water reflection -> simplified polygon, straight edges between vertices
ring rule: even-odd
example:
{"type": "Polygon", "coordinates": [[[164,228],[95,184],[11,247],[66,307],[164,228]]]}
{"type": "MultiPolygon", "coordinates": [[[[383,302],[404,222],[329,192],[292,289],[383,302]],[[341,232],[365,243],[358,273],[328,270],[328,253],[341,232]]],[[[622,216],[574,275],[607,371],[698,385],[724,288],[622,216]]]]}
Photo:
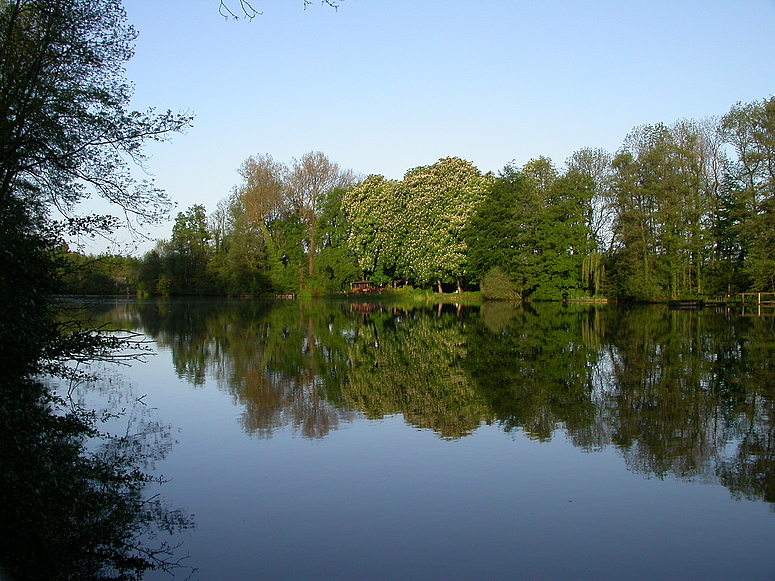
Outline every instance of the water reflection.
{"type": "Polygon", "coordinates": [[[159,482],[150,475],[156,461],[163,459],[173,445],[171,428],[156,420],[120,376],[102,369],[99,381],[80,384],[55,397],[41,382],[0,380],[0,465],[3,471],[0,483],[3,511],[0,520],[0,578],[16,581],[35,580],[85,580],[108,579],[139,580],[149,571],[186,574],[192,572],[180,550],[181,534],[195,526],[192,517],[182,510],[170,508],[156,492],[159,482]],[[85,398],[96,395],[105,408],[86,406],[85,398]],[[119,433],[108,429],[106,425],[123,428],[119,433]]]}
{"type": "Polygon", "coordinates": [[[176,372],[197,387],[211,377],[242,406],[244,430],[263,437],[288,424],[307,438],[320,438],[361,414],[371,419],[399,413],[414,426],[433,430],[442,438],[463,438],[484,423],[496,423],[506,430],[518,430],[539,441],[551,439],[560,431],[575,445],[589,451],[612,446],[619,450],[629,469],[643,475],[722,483],[737,497],[775,501],[775,440],[773,432],[775,376],[775,327],[773,318],[740,317],[711,312],[679,312],[652,306],[621,308],[611,306],[538,304],[516,307],[491,303],[479,308],[332,303],[192,302],[122,302],[108,316],[119,324],[143,331],[172,351],[176,372]]]}

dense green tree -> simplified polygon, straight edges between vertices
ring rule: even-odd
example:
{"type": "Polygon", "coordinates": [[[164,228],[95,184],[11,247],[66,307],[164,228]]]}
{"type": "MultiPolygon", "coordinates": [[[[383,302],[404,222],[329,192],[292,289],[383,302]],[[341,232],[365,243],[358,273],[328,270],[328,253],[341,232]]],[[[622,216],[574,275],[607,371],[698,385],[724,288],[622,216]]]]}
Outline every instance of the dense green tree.
{"type": "Polygon", "coordinates": [[[333,242],[340,243],[341,237],[332,234],[331,228],[342,229],[342,218],[333,218],[329,193],[336,189],[349,186],[355,179],[351,171],[342,169],[320,152],[311,152],[292,162],[290,168],[266,155],[250,156],[239,169],[242,181],[228,198],[220,203],[210,218],[214,246],[210,269],[220,291],[232,294],[294,293],[308,287],[310,291],[321,292],[341,285],[342,274],[331,274],[343,264],[344,256],[334,257],[339,252],[333,248],[333,242]],[[319,232],[320,216],[327,211],[326,233],[319,232]],[[303,272],[298,272],[298,258],[304,256],[305,266],[303,272]],[[316,276],[315,266],[318,262],[325,271],[322,276],[316,276]],[[331,283],[332,278],[338,278],[337,283],[331,283]],[[324,256],[318,256],[324,248],[324,256]]]}
{"type": "Polygon", "coordinates": [[[153,296],[158,294],[163,295],[168,294],[168,290],[165,286],[164,281],[168,279],[164,271],[164,262],[161,254],[157,247],[145,253],[140,262],[139,260],[137,277],[138,283],[137,291],[140,296],[153,296]]]}
{"type": "Polygon", "coordinates": [[[744,258],[747,248],[740,225],[744,212],[738,192],[739,185],[731,174],[732,164],[728,156],[720,120],[716,118],[708,118],[700,121],[682,121],[683,133],[689,137],[682,140],[689,143],[698,161],[697,167],[701,170],[695,182],[699,190],[699,199],[702,216],[699,226],[693,226],[693,252],[702,254],[698,261],[701,287],[703,292],[713,296],[744,290],[748,284],[743,273],[744,258]]]}
{"type": "Polygon", "coordinates": [[[244,223],[236,222],[233,229],[229,231],[227,236],[221,239],[218,250],[213,250],[207,269],[218,292],[229,295],[259,295],[271,291],[271,286],[268,273],[269,268],[265,240],[260,231],[248,228],[240,228],[244,223]]]}
{"type": "Polygon", "coordinates": [[[630,134],[613,162],[615,173],[613,186],[616,198],[616,259],[617,295],[638,299],[668,299],[694,295],[703,292],[703,260],[708,243],[704,235],[704,223],[709,207],[703,165],[697,144],[698,136],[693,127],[679,123],[670,128],[662,124],[640,127],[630,134]]]}
{"type": "Polygon", "coordinates": [[[247,158],[238,171],[244,180],[234,190],[231,196],[222,202],[210,218],[217,239],[211,268],[218,280],[220,288],[229,294],[261,294],[272,290],[270,271],[273,264],[276,269],[279,261],[278,250],[268,226],[271,220],[279,218],[284,210],[283,177],[285,166],[267,155],[258,155],[247,158]]]}
{"type": "Polygon", "coordinates": [[[736,229],[745,264],[745,272],[756,290],[775,290],[775,258],[772,254],[772,229],[774,224],[773,207],[775,196],[775,96],[767,100],[735,105],[722,119],[722,132],[727,142],[733,146],[737,154],[737,163],[732,166],[730,172],[735,185],[732,191],[735,198],[734,208],[739,215],[739,224],[736,229]]]}
{"type": "Polygon", "coordinates": [[[269,229],[276,248],[276,259],[271,261],[269,265],[269,275],[273,290],[278,293],[285,294],[289,293],[296,294],[303,290],[306,278],[307,268],[307,256],[304,243],[308,231],[302,218],[295,212],[269,222],[269,229]]]}
{"type": "Polygon", "coordinates": [[[722,295],[746,290],[750,285],[749,276],[746,269],[749,246],[743,227],[745,220],[745,207],[738,190],[739,183],[728,175],[713,201],[713,208],[709,224],[708,233],[712,246],[706,270],[706,289],[712,295],[722,295]]]}
{"type": "Polygon", "coordinates": [[[759,211],[761,203],[775,194],[775,140],[775,96],[767,100],[735,105],[722,119],[722,128],[725,139],[734,147],[738,157],[738,165],[734,168],[735,176],[743,185],[743,190],[748,208],[755,213],[759,211]]]}
{"type": "Polygon", "coordinates": [[[569,173],[554,180],[548,192],[543,207],[538,209],[533,250],[536,257],[534,274],[532,278],[534,287],[532,296],[537,299],[545,299],[556,300],[584,296],[587,292],[583,279],[583,264],[594,248],[594,241],[589,225],[591,221],[594,188],[592,180],[586,176],[569,173]]]}
{"type": "Polygon", "coordinates": [[[613,212],[612,201],[610,186],[612,169],[611,165],[612,157],[610,153],[602,149],[583,148],[573,153],[566,161],[567,173],[579,176],[585,176],[591,180],[594,190],[592,205],[592,211],[589,217],[588,227],[595,245],[594,251],[602,253],[607,251],[611,245],[613,212]]]}
{"type": "Polygon", "coordinates": [[[172,235],[165,258],[165,268],[170,278],[171,284],[170,292],[177,295],[198,294],[207,294],[212,292],[212,286],[208,276],[207,269],[210,253],[210,233],[208,228],[205,208],[201,205],[194,205],[184,212],[178,213],[173,226],[172,235]]]}
{"type": "Polygon", "coordinates": [[[650,300],[739,292],[752,286],[761,290],[772,288],[772,272],[775,266],[770,253],[772,223],[768,201],[772,197],[775,142],[772,129],[775,125],[775,102],[771,99],[733,107],[721,120],[680,121],[669,127],[662,124],[637,128],[628,136],[613,162],[612,195],[615,216],[613,245],[609,260],[614,273],[609,291],[620,297],[650,300]],[[724,143],[733,145],[738,160],[727,159],[724,143]]]}
{"type": "Polygon", "coordinates": [[[714,201],[717,196],[718,176],[714,167],[720,154],[715,128],[692,121],[678,121],[670,128],[676,147],[678,171],[682,178],[679,198],[677,202],[681,209],[678,232],[679,237],[677,255],[672,265],[671,284],[674,294],[702,294],[707,292],[705,269],[708,263],[708,251],[713,245],[707,225],[713,218],[714,201]]]}
{"type": "Polygon", "coordinates": [[[752,242],[745,270],[751,281],[753,290],[775,292],[775,258],[772,253],[775,246],[775,195],[762,202],[760,213],[751,221],[756,228],[756,233],[752,242]]]}
{"type": "Polygon", "coordinates": [[[206,254],[209,247],[210,234],[207,223],[206,211],[203,205],[197,204],[192,206],[184,212],[178,213],[173,226],[171,241],[176,250],[186,254],[199,255],[206,254]]]}
{"type": "Polygon", "coordinates": [[[61,259],[62,263],[60,278],[63,286],[63,292],[70,294],[96,294],[100,295],[133,294],[138,292],[139,261],[132,257],[117,256],[105,254],[97,256],[91,255],[86,255],[76,252],[66,252],[61,259]]]}
{"type": "Polygon", "coordinates": [[[519,169],[511,164],[505,167],[491,184],[470,222],[466,232],[469,254],[469,261],[474,280],[481,281],[492,269],[497,268],[511,280],[515,287],[517,297],[521,298],[531,290],[527,287],[530,276],[528,271],[531,266],[533,253],[531,240],[536,214],[535,192],[533,185],[519,169]]]}
{"type": "Polygon", "coordinates": [[[544,156],[540,156],[525,163],[521,169],[522,173],[527,179],[530,184],[533,191],[540,197],[547,197],[554,183],[559,176],[559,173],[552,160],[544,156]]]}
{"type": "Polygon", "coordinates": [[[519,297],[556,300],[583,294],[583,262],[594,246],[590,226],[594,189],[591,177],[571,172],[561,177],[547,158],[530,161],[521,170],[511,165],[504,168],[487,193],[467,231],[471,265],[481,278],[496,267],[512,281],[519,297]]]}
{"type": "Polygon", "coordinates": [[[325,194],[321,207],[317,235],[316,246],[318,250],[315,259],[315,277],[312,285],[325,293],[334,293],[347,290],[351,282],[358,279],[360,275],[360,271],[356,257],[347,245],[347,241],[350,235],[350,225],[348,217],[343,208],[343,201],[347,191],[343,188],[336,188],[325,194]]]}

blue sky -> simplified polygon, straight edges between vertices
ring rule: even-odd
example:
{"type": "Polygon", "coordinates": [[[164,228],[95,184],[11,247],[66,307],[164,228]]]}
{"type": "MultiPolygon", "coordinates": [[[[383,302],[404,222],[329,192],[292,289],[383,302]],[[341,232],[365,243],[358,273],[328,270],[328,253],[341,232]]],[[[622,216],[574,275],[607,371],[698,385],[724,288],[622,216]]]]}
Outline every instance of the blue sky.
{"type": "MultiPolygon", "coordinates": [[[[775,95],[775,0],[638,1],[612,0],[478,0],[344,0],[337,11],[317,3],[303,10],[302,0],[254,0],[262,15],[251,21],[227,21],[218,15],[218,0],[124,0],[128,19],[139,30],[135,57],[127,64],[127,77],[136,85],[134,108],[194,112],[194,126],[185,134],[147,148],[150,172],[183,210],[198,202],[211,211],[239,180],[236,170],[247,156],[266,152],[283,163],[314,150],[363,176],[374,173],[399,180],[407,170],[451,155],[467,159],[483,171],[497,171],[512,160],[520,164],[544,154],[560,166],[577,149],[596,146],[615,152],[629,131],[637,125],[724,114],[736,101],[747,102],[775,95]]],[[[156,237],[169,237],[170,223],[151,232],[156,237]]]]}

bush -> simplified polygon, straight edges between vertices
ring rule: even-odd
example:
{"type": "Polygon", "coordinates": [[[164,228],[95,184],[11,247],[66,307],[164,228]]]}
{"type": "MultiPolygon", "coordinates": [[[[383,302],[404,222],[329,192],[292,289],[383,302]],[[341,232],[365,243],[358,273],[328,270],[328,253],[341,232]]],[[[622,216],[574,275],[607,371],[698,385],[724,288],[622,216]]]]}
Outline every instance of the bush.
{"type": "Polygon", "coordinates": [[[515,284],[496,266],[487,272],[481,282],[481,290],[484,298],[490,300],[521,300],[521,295],[515,284]]]}

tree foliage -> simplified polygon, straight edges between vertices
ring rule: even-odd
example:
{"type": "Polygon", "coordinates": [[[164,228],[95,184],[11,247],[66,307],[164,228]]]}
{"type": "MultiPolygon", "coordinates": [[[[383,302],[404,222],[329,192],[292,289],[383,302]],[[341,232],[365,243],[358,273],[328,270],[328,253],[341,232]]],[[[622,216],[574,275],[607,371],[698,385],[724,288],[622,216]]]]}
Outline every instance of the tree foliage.
{"type": "Polygon", "coordinates": [[[125,23],[125,15],[120,3],[109,0],[17,0],[0,5],[0,88],[0,209],[7,207],[12,198],[41,202],[38,211],[54,207],[63,214],[70,231],[93,231],[96,226],[110,226],[113,220],[79,217],[75,212],[78,202],[93,192],[115,204],[126,213],[146,223],[164,216],[171,205],[164,193],[146,182],[136,183],[130,173],[130,163],[143,163],[142,144],[148,140],[161,140],[189,125],[190,117],[185,115],[142,113],[126,109],[132,94],[131,85],[123,78],[123,65],[132,54],[135,31],[125,23]]]}
{"type": "Polygon", "coordinates": [[[722,135],[735,149],[738,159],[730,168],[733,187],[733,204],[731,210],[738,225],[735,229],[737,246],[741,248],[745,265],[745,274],[750,278],[753,289],[775,291],[775,259],[772,252],[775,201],[775,96],[767,100],[735,105],[721,120],[722,135]]]}
{"type": "Polygon", "coordinates": [[[315,255],[315,277],[312,284],[322,293],[331,294],[348,289],[351,282],[357,279],[360,275],[357,260],[354,254],[347,245],[347,241],[350,235],[350,222],[343,207],[344,197],[348,190],[344,188],[336,188],[329,191],[324,197],[321,208],[315,244],[317,251],[315,255]]]}
{"type": "Polygon", "coordinates": [[[165,217],[171,205],[166,195],[150,183],[134,181],[130,168],[144,161],[142,145],[149,140],[161,140],[189,125],[189,115],[142,113],[127,108],[133,91],[123,75],[125,62],[132,54],[135,31],[126,24],[123,8],[117,0],[16,0],[0,2],[0,294],[0,365],[3,371],[0,387],[0,454],[3,467],[0,488],[3,500],[0,570],[14,579],[139,579],[146,570],[175,565],[166,549],[146,546],[140,537],[153,530],[145,525],[174,526],[174,515],[142,494],[149,477],[140,470],[141,457],[128,453],[96,455],[87,450],[88,439],[101,437],[88,410],[69,405],[56,391],[55,377],[74,382],[82,378],[69,363],[110,358],[116,349],[128,346],[120,340],[67,322],[54,295],[62,290],[61,275],[86,266],[72,255],[63,259],[63,235],[109,235],[121,221],[136,228],[165,217]],[[116,210],[113,215],[82,214],[78,204],[94,194],[108,200],[116,210]]]}
{"type": "Polygon", "coordinates": [[[208,277],[207,267],[209,260],[211,235],[208,227],[206,211],[203,205],[194,205],[184,212],[178,212],[173,227],[171,241],[167,248],[165,259],[167,263],[166,269],[170,276],[172,286],[170,290],[171,294],[207,294],[214,291],[208,277]]]}
{"type": "Polygon", "coordinates": [[[144,257],[140,266],[140,293],[183,295],[225,294],[230,295],[256,295],[307,292],[332,292],[348,285],[354,273],[354,257],[345,251],[344,241],[349,230],[341,205],[343,194],[355,178],[351,170],[343,170],[320,152],[310,152],[288,166],[265,154],[248,157],[238,170],[242,180],[208,217],[202,205],[195,205],[177,215],[171,240],[159,242],[156,248],[144,257]]]}
{"type": "Polygon", "coordinates": [[[454,283],[461,291],[463,280],[469,276],[465,230],[483,196],[489,179],[470,163],[459,158],[444,158],[429,166],[415,168],[407,172],[402,183],[405,202],[405,220],[409,231],[403,249],[408,277],[419,284],[436,283],[441,293],[441,282],[454,283]]]}
{"type": "Polygon", "coordinates": [[[521,299],[521,295],[515,285],[501,270],[499,266],[495,266],[488,271],[481,280],[481,291],[484,298],[495,300],[517,300],[521,299]]]}
{"type": "Polygon", "coordinates": [[[378,175],[371,175],[347,192],[343,200],[343,208],[350,222],[350,234],[347,240],[347,245],[353,253],[363,274],[377,285],[385,285],[402,276],[405,263],[403,252],[403,246],[408,235],[408,227],[404,219],[405,213],[405,204],[399,182],[388,180],[378,175]]]}
{"type": "Polygon", "coordinates": [[[463,282],[470,279],[465,230],[484,194],[489,178],[468,162],[457,158],[443,158],[434,164],[409,170],[401,182],[387,180],[382,176],[371,176],[349,191],[344,201],[346,211],[352,222],[351,235],[348,242],[366,276],[378,284],[387,284],[397,279],[409,280],[419,285],[435,284],[441,289],[441,283],[454,283],[460,291],[463,282]]]}
{"type": "Polygon", "coordinates": [[[286,173],[285,182],[285,189],[288,206],[291,212],[299,216],[306,226],[305,247],[307,258],[307,276],[313,277],[316,251],[318,218],[325,195],[333,190],[346,188],[352,185],[356,181],[354,173],[350,170],[343,170],[335,163],[331,161],[321,152],[309,152],[298,160],[294,159],[286,173]]]}
{"type": "Polygon", "coordinates": [[[472,268],[481,276],[496,268],[512,281],[518,297],[559,300],[583,294],[582,268],[584,259],[594,247],[590,225],[592,209],[593,183],[589,177],[571,171],[561,176],[548,158],[529,161],[521,170],[510,164],[503,169],[487,193],[467,231],[472,268]]]}
{"type": "Polygon", "coordinates": [[[767,287],[766,279],[753,280],[750,252],[757,240],[764,241],[768,230],[759,221],[766,221],[769,178],[759,163],[766,137],[755,148],[753,134],[761,136],[766,133],[766,122],[762,116],[754,123],[751,116],[754,110],[767,110],[762,103],[745,107],[735,107],[720,123],[708,122],[680,121],[669,127],[661,124],[636,128],[629,136],[613,161],[612,191],[615,214],[613,247],[609,257],[617,275],[612,280],[613,294],[636,299],[668,299],[714,293],[738,292],[752,286],[761,290],[767,287]],[[734,145],[739,155],[737,163],[726,158],[723,148],[724,140],[734,145]]]}

